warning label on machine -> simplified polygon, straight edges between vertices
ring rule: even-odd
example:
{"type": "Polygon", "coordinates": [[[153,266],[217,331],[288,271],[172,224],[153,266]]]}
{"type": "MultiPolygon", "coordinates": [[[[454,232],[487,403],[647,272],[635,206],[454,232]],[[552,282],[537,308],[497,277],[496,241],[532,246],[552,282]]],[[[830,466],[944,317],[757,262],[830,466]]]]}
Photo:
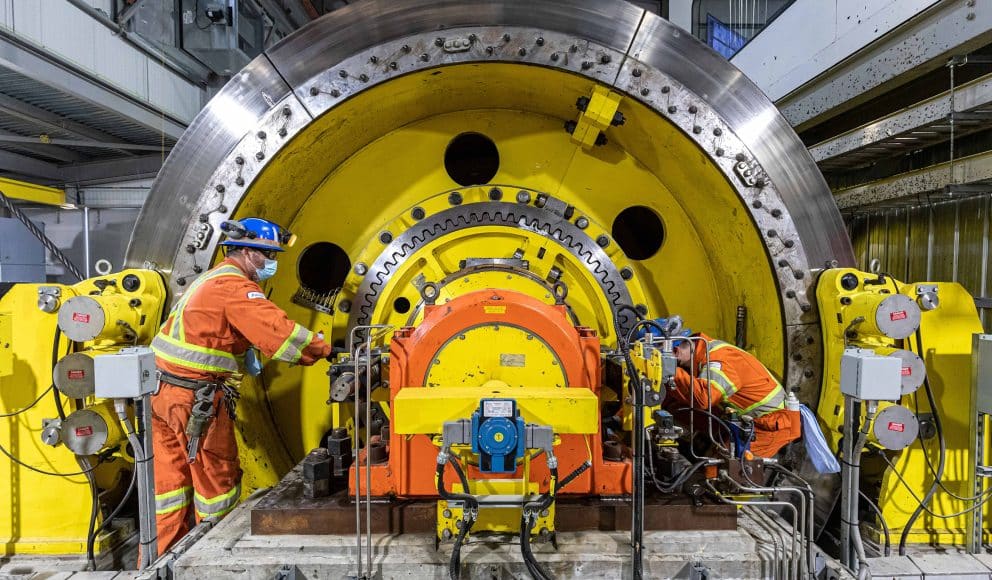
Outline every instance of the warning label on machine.
{"type": "Polygon", "coordinates": [[[888,430],[896,432],[905,432],[905,424],[896,422],[888,422],[888,430]]]}
{"type": "Polygon", "coordinates": [[[72,321],[76,322],[85,323],[90,323],[90,315],[88,314],[77,312],[72,313],[72,321]]]}

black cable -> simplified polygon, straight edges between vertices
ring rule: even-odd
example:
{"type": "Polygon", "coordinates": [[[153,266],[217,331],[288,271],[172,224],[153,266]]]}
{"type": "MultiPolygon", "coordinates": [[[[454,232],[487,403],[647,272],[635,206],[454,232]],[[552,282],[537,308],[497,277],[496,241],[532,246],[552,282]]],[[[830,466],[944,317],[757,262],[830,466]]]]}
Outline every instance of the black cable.
{"type": "MultiPolygon", "coordinates": [[[[95,559],[95,535],[96,521],[99,509],[99,494],[96,483],[95,477],[90,470],[86,474],[91,497],[91,510],[87,530],[86,553],[88,564],[91,570],[96,571],[97,567],[95,559]]],[[[77,456],[77,460],[81,468],[86,469],[89,463],[87,458],[77,456]]]]}
{"type": "Polygon", "coordinates": [[[32,471],[45,475],[64,477],[70,477],[84,475],[95,470],[98,465],[77,472],[65,473],[51,472],[26,464],[14,456],[2,445],[0,445],[0,452],[19,465],[32,471]]]}
{"type": "Polygon", "coordinates": [[[95,535],[97,535],[109,526],[111,522],[115,519],[126,506],[128,501],[136,488],[137,474],[137,470],[132,468],[132,474],[130,482],[124,495],[113,511],[106,517],[102,521],[95,531],[95,535]]]}
{"type": "Polygon", "coordinates": [[[886,557],[890,556],[891,551],[890,536],[890,530],[886,520],[882,512],[877,504],[867,496],[864,492],[859,489],[858,492],[861,496],[868,504],[876,514],[880,523],[882,524],[884,539],[884,556],[886,557]]]}
{"type": "Polygon", "coordinates": [[[461,527],[456,538],[449,564],[449,575],[451,580],[459,580],[460,576],[460,552],[465,539],[475,522],[475,518],[472,517],[467,519],[463,518],[461,527]]]}
{"type": "MultiPolygon", "coordinates": [[[[52,362],[52,371],[54,376],[54,370],[59,358],[59,347],[62,333],[60,327],[56,326],[53,343],[52,362]]],[[[55,389],[54,396],[55,406],[59,417],[63,422],[66,418],[66,416],[61,399],[60,393],[55,389]]]]}
{"type": "Polygon", "coordinates": [[[551,574],[547,573],[536,559],[532,551],[530,541],[531,530],[533,526],[533,521],[530,514],[525,509],[521,521],[520,536],[521,552],[525,563],[531,575],[534,580],[552,580],[551,574]]]}
{"type": "MultiPolygon", "coordinates": [[[[929,377],[924,377],[924,384],[925,392],[933,415],[935,428],[939,443],[939,448],[938,464],[934,481],[924,497],[905,524],[900,538],[899,549],[899,556],[905,555],[906,544],[910,530],[937,490],[938,482],[942,479],[946,460],[946,442],[944,438],[940,416],[930,383],[929,377]]],[[[915,334],[915,339],[918,355],[923,359],[923,351],[921,333],[918,327],[915,334]]],[[[925,444],[920,436],[921,445],[925,444]]]]}
{"type": "Polygon", "coordinates": [[[50,385],[47,389],[40,394],[33,402],[26,406],[16,411],[8,413],[0,414],[0,418],[6,418],[15,416],[27,411],[35,406],[39,402],[47,395],[49,391],[54,389],[54,385],[50,385]]]}

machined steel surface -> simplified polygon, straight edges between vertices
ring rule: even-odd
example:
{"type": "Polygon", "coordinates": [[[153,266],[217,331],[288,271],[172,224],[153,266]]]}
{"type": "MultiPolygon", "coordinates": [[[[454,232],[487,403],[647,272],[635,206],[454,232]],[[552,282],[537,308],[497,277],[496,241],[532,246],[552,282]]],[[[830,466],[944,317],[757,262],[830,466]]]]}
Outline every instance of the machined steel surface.
{"type": "MultiPolygon", "coordinates": [[[[584,4],[555,0],[472,3],[461,0],[391,2],[371,0],[345,8],[311,23],[251,63],[214,98],[180,139],[159,175],[136,226],[127,254],[127,265],[152,267],[170,275],[172,296],[180,295],[187,281],[209,267],[218,238],[198,239],[201,214],[214,226],[234,212],[272,157],[316,118],[354,96],[404,74],[456,64],[497,62],[537,65],[588,77],[647,105],[681,129],[724,175],[741,199],[765,245],[771,269],[777,279],[787,336],[783,340],[788,366],[784,382],[815,398],[819,373],[818,326],[811,288],[817,271],[833,261],[844,267],[855,262],[830,192],[805,148],[771,102],[730,64],[667,21],[618,0],[584,4]],[[447,39],[466,48],[455,50],[445,46],[447,39]]],[[[431,103],[433,114],[459,109],[458,103],[431,103]]],[[[310,193],[299,191],[300,203],[310,193]]]]}

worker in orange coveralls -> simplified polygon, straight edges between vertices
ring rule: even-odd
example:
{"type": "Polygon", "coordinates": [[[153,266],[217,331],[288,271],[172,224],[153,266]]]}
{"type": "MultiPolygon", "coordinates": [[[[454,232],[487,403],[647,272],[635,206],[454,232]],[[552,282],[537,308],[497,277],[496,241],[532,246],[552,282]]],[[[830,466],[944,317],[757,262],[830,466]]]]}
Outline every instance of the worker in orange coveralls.
{"type": "Polygon", "coordinates": [[[286,313],[267,298],[258,284],[276,274],[276,255],[292,242],[291,235],[274,223],[256,217],[224,222],[226,258],[195,281],[177,303],[151,344],[160,374],[160,390],[152,397],[156,518],[159,553],[165,552],[191,529],[191,520],[224,515],[232,510],[240,498],[241,471],[234,429],[234,403],[238,393],[224,381],[239,370],[239,359],[243,359],[248,373],[257,374],[262,369],[252,344],[269,358],[308,366],[329,355],[332,348],[311,331],[289,319],[286,313]]]}
{"type": "Polygon", "coordinates": [[[773,457],[783,446],[801,437],[801,423],[800,412],[786,409],[786,391],[774,376],[751,354],[728,343],[713,339],[701,333],[693,335],[703,339],[699,341],[680,340],[674,348],[679,367],[674,378],[676,388],[669,393],[673,403],[688,405],[690,401],[690,388],[693,394],[695,407],[701,409],[712,407],[714,413],[720,414],[720,409],[752,417],[754,424],[754,437],[749,449],[754,456],[773,457]]]}

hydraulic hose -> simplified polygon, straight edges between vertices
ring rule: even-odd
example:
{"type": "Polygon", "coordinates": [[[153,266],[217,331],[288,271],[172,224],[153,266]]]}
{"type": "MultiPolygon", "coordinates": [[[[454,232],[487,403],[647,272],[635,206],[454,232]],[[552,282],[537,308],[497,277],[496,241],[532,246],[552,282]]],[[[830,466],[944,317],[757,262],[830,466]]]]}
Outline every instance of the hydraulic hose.
{"type": "Polygon", "coordinates": [[[520,534],[521,553],[529,572],[534,580],[553,580],[550,575],[537,561],[533,554],[530,542],[531,530],[534,524],[534,513],[525,508],[523,512],[521,523],[520,534]]]}
{"type": "Polygon", "coordinates": [[[458,494],[447,491],[444,480],[445,465],[450,461],[463,486],[463,490],[468,490],[468,484],[467,479],[457,459],[446,449],[442,449],[438,456],[435,477],[438,495],[449,502],[456,501],[463,502],[463,514],[462,525],[456,538],[449,564],[449,575],[451,580],[458,580],[460,576],[460,551],[465,539],[476,520],[476,512],[478,508],[478,500],[473,496],[467,493],[458,494]]]}
{"type": "MultiPolygon", "coordinates": [[[[924,388],[933,416],[940,449],[939,448],[938,464],[933,482],[922,500],[904,525],[899,544],[899,555],[905,555],[908,536],[914,524],[934,495],[943,477],[946,459],[946,442],[944,437],[940,415],[929,379],[929,377],[924,377],[924,388]]],[[[918,328],[915,334],[917,353],[922,359],[923,355],[922,339],[920,331],[918,328]]],[[[920,438],[921,447],[926,443],[920,438]]]]}

